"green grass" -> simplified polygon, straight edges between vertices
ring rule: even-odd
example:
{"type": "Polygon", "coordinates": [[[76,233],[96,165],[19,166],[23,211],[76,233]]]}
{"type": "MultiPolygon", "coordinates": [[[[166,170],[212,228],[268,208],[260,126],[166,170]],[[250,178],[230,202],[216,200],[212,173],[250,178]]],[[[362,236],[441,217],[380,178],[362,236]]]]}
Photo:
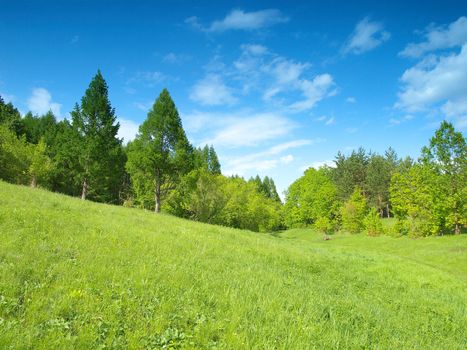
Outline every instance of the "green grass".
{"type": "Polygon", "coordinates": [[[217,348],[240,349],[412,349],[466,349],[467,241],[465,236],[418,239],[337,235],[327,242],[311,230],[290,230],[274,236],[208,225],[138,210],[86,202],[49,192],[0,183],[0,349],[89,349],[93,348],[134,349],[181,348],[192,349],[217,348]]]}

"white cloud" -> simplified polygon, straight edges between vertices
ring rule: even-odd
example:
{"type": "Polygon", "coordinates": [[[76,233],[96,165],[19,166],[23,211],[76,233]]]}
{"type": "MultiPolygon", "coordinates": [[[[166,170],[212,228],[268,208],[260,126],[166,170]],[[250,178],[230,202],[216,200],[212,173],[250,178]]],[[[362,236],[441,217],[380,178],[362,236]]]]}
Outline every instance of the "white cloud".
{"type": "Polygon", "coordinates": [[[283,164],[288,164],[294,160],[294,159],[293,155],[289,154],[289,155],[284,156],[280,158],[280,162],[283,164]]]}
{"type": "Polygon", "coordinates": [[[325,125],[334,125],[335,123],[335,118],[333,117],[329,118],[325,123],[325,125]]]}
{"type": "Polygon", "coordinates": [[[190,99],[203,105],[225,105],[223,104],[231,105],[236,103],[237,99],[234,97],[231,89],[225,85],[220,75],[214,74],[208,74],[204,79],[195,84],[190,95],[190,99]]]}
{"type": "Polygon", "coordinates": [[[300,87],[302,94],[305,98],[302,100],[294,103],[290,105],[290,109],[297,111],[302,111],[313,108],[315,104],[324,98],[336,94],[336,90],[330,90],[335,85],[332,76],[328,74],[322,74],[317,76],[312,80],[302,80],[300,83],[300,87]]]}
{"type": "Polygon", "coordinates": [[[414,117],[413,115],[409,114],[406,115],[400,118],[390,118],[389,121],[390,126],[395,126],[403,123],[413,119],[414,117]]]}
{"type": "MultiPolygon", "coordinates": [[[[278,9],[269,9],[251,12],[247,12],[237,9],[239,10],[232,10],[224,19],[215,21],[205,30],[209,32],[222,32],[230,30],[254,30],[269,27],[276,24],[288,22],[288,18],[282,14],[278,9]]],[[[192,18],[187,21],[198,29],[202,28],[201,27],[197,18],[192,18]]]]}
{"type": "Polygon", "coordinates": [[[44,88],[34,88],[30,97],[27,102],[28,108],[32,113],[40,115],[49,112],[47,111],[51,111],[55,116],[60,117],[60,110],[62,105],[58,103],[52,101],[52,97],[48,90],[44,88]]]}
{"type": "Polygon", "coordinates": [[[384,28],[382,24],[378,22],[372,21],[367,17],[362,20],[358,22],[353,32],[342,49],[342,52],[345,54],[349,53],[356,54],[361,54],[365,52],[369,51],[377,47],[390,38],[390,33],[384,30],[384,28]]]}
{"type": "Polygon", "coordinates": [[[398,95],[398,101],[395,107],[403,109],[409,112],[419,112],[434,108],[441,107],[441,111],[452,117],[462,114],[467,114],[465,107],[467,104],[467,46],[465,43],[460,52],[438,57],[432,65],[417,65],[405,71],[401,78],[403,85],[401,90],[398,95]]]}
{"type": "Polygon", "coordinates": [[[258,44],[243,44],[245,45],[241,45],[241,49],[246,53],[248,53],[254,55],[262,55],[268,52],[267,46],[266,48],[265,46],[258,44]]]}
{"type": "Polygon", "coordinates": [[[277,138],[288,134],[296,125],[288,119],[271,113],[264,113],[251,115],[247,117],[232,118],[226,121],[225,125],[218,129],[215,134],[211,139],[206,140],[203,144],[212,144],[216,146],[234,147],[247,146],[256,146],[262,142],[277,138]]]}
{"type": "Polygon", "coordinates": [[[233,174],[243,175],[249,171],[254,171],[258,172],[275,168],[280,164],[285,165],[291,163],[294,159],[292,154],[276,157],[287,150],[317,143],[323,141],[322,139],[303,139],[301,140],[295,140],[275,145],[264,151],[249,154],[237,157],[226,159],[226,169],[224,172],[228,175],[235,175],[233,174]]]}
{"type": "Polygon", "coordinates": [[[467,17],[462,17],[447,26],[433,27],[426,32],[427,41],[417,44],[409,44],[401,54],[407,56],[420,57],[419,62],[404,72],[400,80],[402,84],[395,107],[413,113],[430,111],[436,113],[443,114],[447,117],[454,120],[455,125],[464,130],[467,114],[467,17]],[[443,50],[441,53],[435,52],[437,50],[443,50]],[[444,52],[449,48],[450,52],[444,52]]]}
{"type": "Polygon", "coordinates": [[[139,126],[140,125],[135,122],[131,120],[122,118],[118,118],[118,123],[119,121],[120,127],[117,135],[119,139],[120,138],[123,138],[123,143],[127,143],[135,138],[135,137],[138,132],[139,126]]]}
{"type": "Polygon", "coordinates": [[[79,35],[74,35],[70,41],[71,44],[76,44],[79,40],[80,39],[79,35]]]}
{"type": "Polygon", "coordinates": [[[455,47],[460,46],[467,42],[467,17],[461,17],[447,26],[430,27],[425,30],[424,34],[426,41],[419,43],[409,43],[400,54],[400,55],[408,57],[419,57],[430,51],[455,47]]]}
{"type": "Polygon", "coordinates": [[[346,102],[351,103],[355,103],[357,102],[355,97],[348,97],[346,100],[346,102]]]}

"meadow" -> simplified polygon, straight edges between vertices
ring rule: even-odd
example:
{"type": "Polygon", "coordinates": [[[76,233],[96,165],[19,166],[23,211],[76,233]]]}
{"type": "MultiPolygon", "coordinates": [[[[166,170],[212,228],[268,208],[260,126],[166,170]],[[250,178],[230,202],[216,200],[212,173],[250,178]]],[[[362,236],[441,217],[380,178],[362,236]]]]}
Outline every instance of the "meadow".
{"type": "Polygon", "coordinates": [[[321,235],[309,229],[297,229],[277,233],[273,235],[204,224],[142,210],[89,202],[41,190],[0,182],[0,349],[358,349],[466,349],[467,239],[465,235],[416,239],[337,234],[326,242],[321,235]]]}

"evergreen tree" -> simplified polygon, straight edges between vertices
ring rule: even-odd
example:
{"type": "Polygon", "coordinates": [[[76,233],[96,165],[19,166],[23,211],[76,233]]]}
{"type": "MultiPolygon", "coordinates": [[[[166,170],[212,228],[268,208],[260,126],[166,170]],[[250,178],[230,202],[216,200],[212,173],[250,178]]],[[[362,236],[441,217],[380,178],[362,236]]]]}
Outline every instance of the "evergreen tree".
{"type": "Polygon", "coordinates": [[[81,101],[81,105],[76,104],[75,109],[71,112],[73,129],[76,133],[79,146],[77,149],[80,168],[79,174],[81,186],[81,199],[90,198],[97,201],[114,202],[118,201],[118,193],[123,175],[123,154],[121,142],[117,137],[120,123],[116,122],[115,110],[111,106],[108,96],[108,87],[100,71],[98,71],[85,93],[81,101]]]}
{"type": "Polygon", "coordinates": [[[155,212],[160,212],[162,199],[170,191],[174,189],[181,176],[189,172],[193,167],[193,151],[183,129],[181,120],[175,105],[168,91],[164,89],[155,102],[146,119],[140,127],[138,137],[128,146],[128,156],[127,169],[131,177],[138,201],[144,206],[148,206],[152,196],[155,212]]]}
{"type": "Polygon", "coordinates": [[[11,130],[18,136],[22,133],[21,116],[19,112],[13,105],[11,102],[5,103],[2,97],[0,95],[0,125],[4,125],[11,130]]]}
{"type": "Polygon", "coordinates": [[[221,166],[216,152],[212,144],[209,149],[209,156],[210,166],[210,170],[212,174],[220,175],[221,173],[221,166]]]}
{"type": "Polygon", "coordinates": [[[369,161],[369,157],[364,149],[360,147],[357,151],[354,151],[347,157],[340,152],[338,154],[335,161],[336,167],[333,171],[333,176],[334,182],[337,188],[339,200],[346,201],[351,195],[356,187],[359,187],[365,195],[367,192],[367,169],[369,161]]]}

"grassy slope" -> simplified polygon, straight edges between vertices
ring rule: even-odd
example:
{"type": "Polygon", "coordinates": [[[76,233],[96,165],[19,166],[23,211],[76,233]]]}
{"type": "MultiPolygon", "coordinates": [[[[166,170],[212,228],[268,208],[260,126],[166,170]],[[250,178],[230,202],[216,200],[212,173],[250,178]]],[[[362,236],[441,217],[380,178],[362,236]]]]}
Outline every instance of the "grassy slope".
{"type": "Polygon", "coordinates": [[[278,237],[201,224],[133,209],[84,202],[56,194],[0,183],[0,348],[62,349],[71,348],[127,348],[138,349],[167,347],[196,348],[242,348],[319,349],[379,348],[462,349],[466,343],[466,257],[467,241],[465,236],[434,238],[419,240],[339,236],[325,242],[318,235],[306,230],[286,231],[278,237]]]}

